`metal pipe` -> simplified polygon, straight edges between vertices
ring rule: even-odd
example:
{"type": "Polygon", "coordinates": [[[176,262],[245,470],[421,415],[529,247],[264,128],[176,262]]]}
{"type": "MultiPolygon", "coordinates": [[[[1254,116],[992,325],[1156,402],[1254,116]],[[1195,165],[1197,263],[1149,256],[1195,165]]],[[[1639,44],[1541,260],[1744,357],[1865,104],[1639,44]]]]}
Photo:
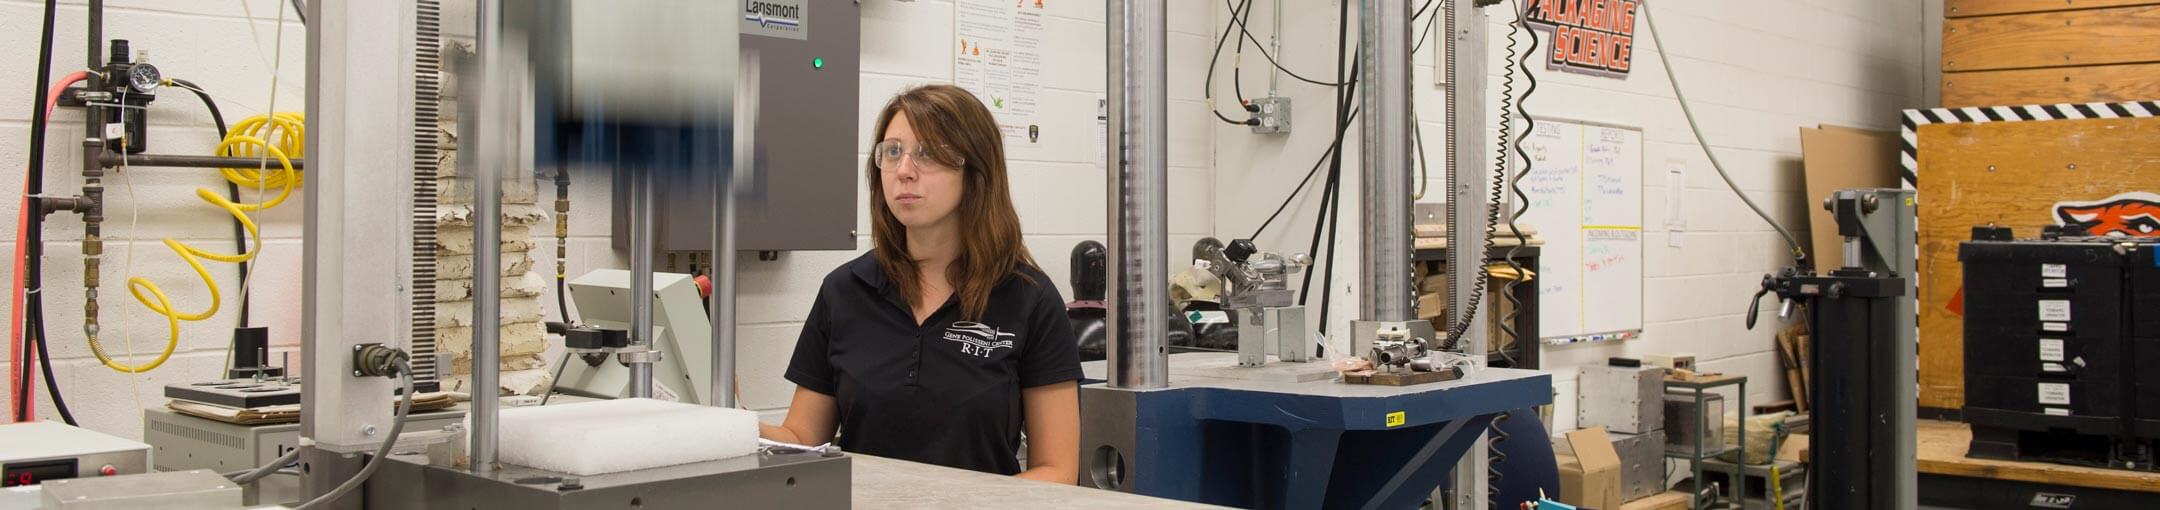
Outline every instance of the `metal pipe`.
{"type": "MultiPolygon", "coordinates": [[[[100,331],[99,318],[99,278],[102,259],[102,234],[104,188],[102,184],[103,168],[97,162],[98,158],[110,152],[106,150],[107,141],[103,133],[107,127],[106,110],[92,105],[86,100],[84,154],[81,175],[83,179],[82,194],[88,206],[83,209],[84,237],[80,247],[83,258],[84,314],[82,329],[87,341],[95,346],[100,331]]],[[[87,4],[87,69],[101,69],[103,39],[102,30],[104,1],[90,0],[87,4]]],[[[91,72],[87,80],[85,90],[100,90],[104,83],[99,73],[91,72]]]]}
{"type": "MultiPolygon", "coordinates": [[[[498,461],[500,340],[501,216],[501,182],[504,147],[479,146],[470,148],[474,157],[474,224],[472,357],[471,464],[475,471],[485,472],[494,470],[498,461]]],[[[498,96],[509,78],[504,74],[502,7],[500,0],[480,0],[478,6],[477,53],[482,65],[482,86],[473,88],[488,93],[478,98],[483,114],[477,119],[483,129],[499,132],[507,127],[499,124],[503,102],[498,96]]],[[[504,139],[496,136],[494,140],[467,140],[468,144],[479,145],[504,139]]]]}
{"type": "MultiPolygon", "coordinates": [[[[93,160],[106,168],[123,166],[194,168],[227,168],[254,167],[266,161],[262,158],[250,157],[234,157],[150,154],[126,155],[112,151],[101,151],[93,160]]],[[[289,160],[295,170],[304,169],[304,158],[293,158],[289,160]]],[[[267,160],[271,165],[276,166],[276,160],[272,158],[267,160]]]]}
{"type": "MultiPolygon", "coordinates": [[[[1273,29],[1270,39],[1270,50],[1278,58],[1282,58],[1281,40],[1283,11],[1282,0],[1275,0],[1271,14],[1273,29]]],[[[1269,89],[1268,97],[1277,97],[1279,93],[1279,79],[1281,72],[1280,68],[1270,64],[1269,89]]],[[[1243,24],[1239,24],[1242,30],[1243,24]]]]}
{"type": "MultiPolygon", "coordinates": [[[[630,342],[633,347],[656,348],[653,336],[653,290],[652,286],[655,238],[653,234],[654,212],[654,174],[662,166],[653,164],[629,170],[634,184],[630,222],[631,336],[630,342]]],[[[653,363],[638,362],[627,364],[629,371],[629,396],[633,398],[649,398],[653,396],[653,363]]]]}
{"type": "Polygon", "coordinates": [[[1110,72],[1107,85],[1108,131],[1115,138],[1107,148],[1107,188],[1111,198],[1109,249],[1108,366],[1111,386],[1121,388],[1159,388],[1168,385],[1166,341],[1171,307],[1168,293],[1167,202],[1166,0],[1120,0],[1109,3],[1107,35],[1110,72]]]}
{"type": "Polygon", "coordinates": [[[1412,309],[1410,220],[1412,212],[1410,190],[1414,188],[1411,163],[1410,40],[1409,35],[1411,14],[1407,0],[1362,0],[1360,20],[1362,71],[1360,92],[1363,112],[1361,194],[1363,222],[1360,231],[1360,317],[1376,321],[1406,321],[1415,319],[1412,309]]]}
{"type": "Polygon", "coordinates": [[[761,63],[757,51],[739,52],[738,77],[734,98],[733,161],[719,175],[715,181],[714,241],[711,274],[713,288],[711,301],[712,329],[712,377],[710,384],[713,406],[731,408],[737,406],[736,305],[736,283],[737,230],[735,211],[737,197],[735,180],[738,173],[750,171],[754,164],[756,145],[755,135],[759,117],[761,63]]]}

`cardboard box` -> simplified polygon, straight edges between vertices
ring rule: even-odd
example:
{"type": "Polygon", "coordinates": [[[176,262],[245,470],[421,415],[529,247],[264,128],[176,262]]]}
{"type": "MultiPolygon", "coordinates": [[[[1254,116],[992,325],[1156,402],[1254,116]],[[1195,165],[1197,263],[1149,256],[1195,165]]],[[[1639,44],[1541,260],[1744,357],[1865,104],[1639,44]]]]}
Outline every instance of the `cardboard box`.
{"type": "Polygon", "coordinates": [[[1808,464],[1809,444],[1809,434],[1792,434],[1785,439],[1776,455],[1776,459],[1802,464],[1808,464]]]}
{"type": "Polygon", "coordinates": [[[1442,295],[1437,293],[1427,293],[1419,295],[1417,310],[1418,318],[1422,320],[1429,320],[1443,316],[1448,304],[1442,295]]]}
{"type": "MultiPolygon", "coordinates": [[[[1620,469],[1621,496],[1623,501],[1633,501],[1651,496],[1666,490],[1665,469],[1666,450],[1663,433],[1637,434],[1612,433],[1608,430],[1608,436],[1621,464],[1620,469]]],[[[1562,437],[1554,438],[1554,452],[1565,458],[1574,460],[1572,448],[1562,437]]]]}
{"type": "Polygon", "coordinates": [[[1561,482],[1561,501],[1572,505],[1601,509],[1619,509],[1622,505],[1620,472],[1621,462],[1602,426],[1568,432],[1565,436],[1569,449],[1575,454],[1557,456],[1561,482]]]}

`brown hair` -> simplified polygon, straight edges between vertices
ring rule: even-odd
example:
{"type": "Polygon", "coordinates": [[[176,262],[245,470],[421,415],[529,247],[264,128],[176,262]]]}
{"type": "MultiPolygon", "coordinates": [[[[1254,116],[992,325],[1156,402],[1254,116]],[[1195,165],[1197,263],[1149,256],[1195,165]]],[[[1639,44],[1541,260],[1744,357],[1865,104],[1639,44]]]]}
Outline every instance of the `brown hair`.
{"type": "MultiPolygon", "coordinates": [[[[886,138],[886,128],[895,116],[904,114],[920,139],[917,143],[950,151],[944,160],[959,159],[964,189],[955,211],[962,226],[960,253],[945,274],[960,303],[964,320],[980,320],[986,310],[991,291],[1007,277],[1019,275],[1021,267],[1037,268],[1023,242],[1020,227],[1010,194],[1002,135],[990,111],[965,89],[949,85],[925,85],[901,92],[881,110],[874,129],[873,144],[886,138]]],[[[919,306],[921,283],[907,244],[906,228],[886,205],[874,153],[865,164],[869,188],[873,250],[886,275],[910,306],[919,306]]]]}

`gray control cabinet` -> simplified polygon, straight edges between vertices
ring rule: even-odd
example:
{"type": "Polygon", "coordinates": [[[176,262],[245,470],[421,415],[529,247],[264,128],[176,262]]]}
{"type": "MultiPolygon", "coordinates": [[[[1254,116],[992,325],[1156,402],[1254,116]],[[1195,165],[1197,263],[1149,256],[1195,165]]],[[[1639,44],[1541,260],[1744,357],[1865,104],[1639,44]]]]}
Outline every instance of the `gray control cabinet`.
{"type": "MultiPolygon", "coordinates": [[[[856,230],[867,140],[860,140],[860,6],[857,2],[797,0],[740,0],[745,9],[739,44],[746,57],[754,51],[759,60],[755,162],[741,178],[746,197],[736,205],[737,245],[743,251],[856,250],[856,230]]],[[[657,183],[656,228],[658,252],[703,252],[712,249],[712,172],[669,173],[657,183]]],[[[614,172],[611,224],[616,247],[627,247],[631,182],[627,172],[614,172]]]]}

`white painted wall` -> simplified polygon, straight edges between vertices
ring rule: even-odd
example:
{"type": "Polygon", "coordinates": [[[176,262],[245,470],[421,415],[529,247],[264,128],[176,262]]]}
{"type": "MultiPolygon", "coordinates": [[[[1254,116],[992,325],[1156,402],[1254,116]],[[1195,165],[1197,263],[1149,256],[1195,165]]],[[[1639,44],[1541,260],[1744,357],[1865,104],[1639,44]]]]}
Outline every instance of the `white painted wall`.
{"type": "MultiPolygon", "coordinates": [[[[1798,129],[1826,123],[1895,130],[1897,110],[1923,103],[1923,17],[1921,1],[1820,0],[1801,2],[1722,2],[1711,0],[1659,0],[1649,3],[1667,39],[1675,68],[1710,142],[1739,185],[1798,236],[1807,232],[1798,129]]],[[[1625,343],[1546,348],[1544,366],[1555,375],[1555,430],[1573,429],[1577,367],[1610,357],[1681,351],[1696,353],[1705,369],[1749,375],[1749,401],[1757,404],[1789,395],[1772,344],[1773,320],[1750,332],[1742,326],[1747,301],[1762,275],[1788,265],[1783,242],[1721,183],[1687,128],[1643,20],[1635,46],[1635,70],[1625,81],[1551,72],[1532,59],[1540,87],[1528,106],[1534,116],[1635,126],[1645,130],[1645,336],[1625,343]],[[1667,193],[1661,173],[1670,159],[1686,162],[1686,245],[1669,248],[1663,221],[1667,193]]],[[[1217,121],[1217,226],[1238,236],[1248,235],[1296,184],[1328,144],[1332,90],[1283,77],[1282,88],[1298,105],[1294,135],[1259,135],[1217,121]]],[[[1338,2],[1285,2],[1283,64],[1310,78],[1332,82],[1338,2]]],[[[1435,82],[1437,44],[1430,43],[1412,59],[1417,68],[1413,88],[1429,161],[1442,166],[1445,154],[1443,91],[1435,82]]],[[[1329,326],[1337,338],[1354,310],[1357,234],[1350,222],[1336,239],[1341,258],[1332,290],[1337,297],[1329,326]]],[[[1320,199],[1309,190],[1287,213],[1259,241],[1271,249],[1305,251],[1320,199]]],[[[1488,69],[1489,123],[1497,129],[1498,87],[1511,11],[1496,7],[1487,25],[1493,41],[1488,69]]],[[[1245,63],[1247,97],[1264,94],[1267,63],[1248,47],[1245,63]]],[[[1351,125],[1344,213],[1356,218],[1356,124],[1351,125]]],[[[1273,1],[1258,0],[1251,26],[1264,41],[1272,27],[1273,1]]],[[[1425,202],[1441,202],[1443,169],[1435,167],[1425,202]]],[[[1230,97],[1228,80],[1218,75],[1217,98],[1230,97]]],[[[1217,18],[1227,23],[1228,7],[1213,1],[1217,18]]],[[[1765,317],[1775,317],[1776,303],[1768,302],[1765,317]]]]}
{"type": "MultiPolygon", "coordinates": [[[[1069,298],[1066,278],[1070,249],[1077,241],[1102,238],[1106,206],[1103,173],[1095,158],[1095,98],[1104,91],[1104,13],[1099,2],[1048,2],[1041,145],[1009,148],[1014,194],[1030,251],[1069,298]]],[[[141,168],[110,180],[107,255],[100,294],[107,350],[152,355],[164,337],[165,323],[126,297],[122,269],[129,245],[134,247],[134,274],[153,278],[181,303],[207,303],[207,292],[158,239],[168,235],[222,250],[232,243],[226,217],[192,197],[194,187],[223,185],[209,171],[141,168]],[[137,203],[142,204],[138,230],[126,226],[137,203]],[[132,200],[125,186],[135,180],[132,200]]],[[[72,215],[54,215],[48,225],[47,298],[55,371],[74,414],[89,428],[129,437],[140,437],[139,408],[163,405],[162,385],[217,377],[234,319],[232,295],[236,291],[231,265],[209,264],[229,300],[218,315],[205,322],[184,323],[180,352],[162,368],[133,377],[98,366],[81,340],[80,220],[72,215]]],[[[251,41],[241,1],[108,0],[106,36],[131,39],[171,76],[195,80],[218,97],[230,122],[263,111],[269,100],[273,21],[280,0],[245,0],[261,38],[251,41]]],[[[858,252],[790,252],[774,263],[741,258],[741,364],[745,405],[767,409],[785,406],[792,387],[779,378],[821,278],[858,252]]],[[[952,80],[953,2],[945,0],[862,1],[861,127],[854,137],[866,151],[875,114],[892,94],[908,86],[952,80]]],[[[1170,219],[1175,245],[1186,246],[1214,228],[1212,132],[1202,129],[1200,75],[1214,13],[1202,2],[1171,2],[1171,78],[1172,120],[1171,186],[1185,195],[1172,206],[1170,219]]],[[[298,348],[300,203],[296,200],[258,217],[270,239],[254,286],[256,323],[269,325],[279,352],[298,348]]],[[[0,161],[10,162],[0,175],[11,195],[22,178],[29,115],[27,85],[35,65],[40,1],[0,0],[0,69],[19,70],[0,109],[0,161]]],[[[628,264],[608,243],[606,183],[582,179],[573,183],[571,274],[628,264]]],[[[216,139],[208,118],[187,94],[161,95],[151,113],[153,152],[206,154],[216,139]]],[[[54,117],[48,151],[46,188],[57,195],[78,191],[80,113],[62,108],[54,117]]],[[[304,31],[297,22],[287,21],[278,100],[279,110],[300,110],[304,96],[304,31]]],[[[82,62],[82,1],[63,2],[55,59],[57,76],[82,62]]],[[[57,417],[40,391],[41,418],[57,417]]],[[[17,201],[8,199],[0,212],[12,221],[17,201]]],[[[554,241],[543,238],[536,253],[544,259],[554,241]]],[[[858,231],[868,233],[867,209],[861,209],[858,231]]],[[[5,236],[0,251],[12,251],[12,236],[5,236]]]]}

